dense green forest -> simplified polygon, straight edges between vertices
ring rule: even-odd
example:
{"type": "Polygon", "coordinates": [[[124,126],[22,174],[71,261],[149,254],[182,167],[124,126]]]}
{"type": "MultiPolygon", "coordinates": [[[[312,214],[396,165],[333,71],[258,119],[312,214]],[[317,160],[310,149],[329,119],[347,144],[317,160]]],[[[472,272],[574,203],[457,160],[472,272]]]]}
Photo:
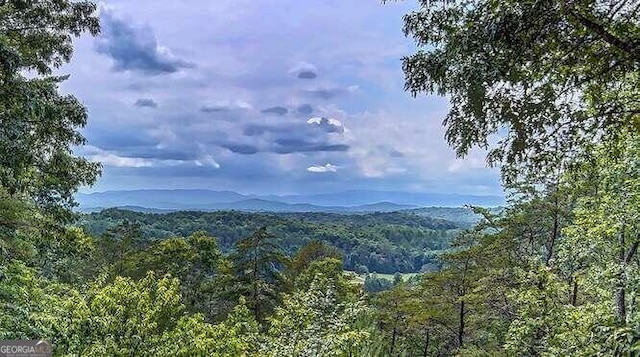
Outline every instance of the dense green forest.
{"type": "Polygon", "coordinates": [[[149,214],[111,209],[96,213],[85,215],[77,224],[94,237],[98,237],[116,229],[125,222],[137,225],[143,238],[148,241],[178,236],[188,236],[198,231],[203,231],[216,238],[221,250],[226,253],[232,251],[237,242],[262,227],[266,227],[276,238],[275,242],[288,254],[293,254],[308,242],[319,241],[338,249],[346,270],[385,273],[408,273],[437,268],[439,254],[449,248],[449,244],[460,230],[458,223],[401,212],[348,215],[325,213],[297,213],[281,214],[230,212],[180,212],[164,214],[149,214]]]}
{"type": "Polygon", "coordinates": [[[55,355],[265,356],[640,356],[640,105],[640,2],[619,0],[531,1],[420,1],[420,7],[406,16],[404,32],[417,43],[417,51],[402,61],[409,93],[447,95],[452,105],[445,121],[447,141],[461,157],[477,146],[489,149],[488,163],[501,167],[505,191],[511,196],[507,207],[497,212],[476,208],[482,219],[459,232],[446,247],[453,224],[411,213],[366,215],[359,217],[304,214],[184,213],[149,215],[113,210],[78,218],[72,214],[73,196],[79,186],[96,182],[101,166],[73,154],[73,147],[85,143],[79,131],[87,122],[87,111],[74,96],[59,93],[58,86],[66,78],[54,75],[54,70],[71,59],[73,36],[100,32],[95,3],[88,1],[52,0],[0,0],[0,339],[45,339],[53,343],[55,355]],[[377,293],[368,292],[343,269],[356,262],[374,270],[383,262],[370,256],[387,254],[399,270],[415,269],[431,251],[446,249],[437,255],[439,269],[410,279],[396,278],[377,293]]]}

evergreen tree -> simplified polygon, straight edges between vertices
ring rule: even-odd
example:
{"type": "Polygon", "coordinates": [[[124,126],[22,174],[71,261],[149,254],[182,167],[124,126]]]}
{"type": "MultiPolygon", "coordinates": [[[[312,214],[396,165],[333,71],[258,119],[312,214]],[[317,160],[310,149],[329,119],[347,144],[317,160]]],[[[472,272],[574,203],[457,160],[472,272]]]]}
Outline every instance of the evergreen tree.
{"type": "Polygon", "coordinates": [[[262,321],[264,315],[274,307],[279,298],[279,294],[283,288],[285,282],[283,270],[287,262],[286,256],[275,242],[275,237],[268,232],[266,227],[262,227],[251,235],[237,242],[232,259],[236,276],[237,292],[246,298],[248,306],[254,312],[254,316],[257,321],[262,321]]]}

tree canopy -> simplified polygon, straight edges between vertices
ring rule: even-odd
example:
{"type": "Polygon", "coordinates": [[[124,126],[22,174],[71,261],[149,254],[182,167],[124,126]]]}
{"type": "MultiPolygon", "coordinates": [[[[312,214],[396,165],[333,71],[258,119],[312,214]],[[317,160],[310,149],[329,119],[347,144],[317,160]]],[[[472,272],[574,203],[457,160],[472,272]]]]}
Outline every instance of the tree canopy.
{"type": "Polygon", "coordinates": [[[70,60],[73,52],[72,39],[84,33],[98,34],[99,26],[95,4],[89,1],[51,0],[25,1],[17,0],[0,1],[0,128],[0,184],[12,197],[27,197],[33,199],[45,211],[60,216],[73,206],[73,195],[79,186],[94,183],[99,173],[99,165],[73,154],[73,147],[84,144],[85,140],[78,130],[87,123],[87,111],[75,96],[59,94],[58,84],[67,77],[51,75],[54,70],[70,60]]]}
{"type": "Polygon", "coordinates": [[[640,76],[640,13],[637,2],[622,0],[580,0],[512,1],[486,0],[474,1],[420,0],[420,8],[406,15],[404,30],[416,43],[419,51],[403,59],[407,88],[414,96],[420,93],[434,93],[450,97],[451,108],[444,122],[447,129],[446,138],[460,156],[465,156],[474,145],[490,149],[488,163],[501,164],[506,181],[512,181],[527,172],[554,169],[567,159],[574,158],[590,144],[613,138],[623,129],[637,132],[640,128],[640,76]]]}

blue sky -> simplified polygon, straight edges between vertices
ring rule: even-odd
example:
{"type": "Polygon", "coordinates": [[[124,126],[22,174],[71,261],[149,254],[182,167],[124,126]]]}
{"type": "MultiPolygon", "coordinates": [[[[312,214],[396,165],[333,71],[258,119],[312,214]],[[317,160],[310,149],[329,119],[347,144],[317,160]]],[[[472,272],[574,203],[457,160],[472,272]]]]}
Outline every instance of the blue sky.
{"type": "Polygon", "coordinates": [[[74,60],[61,71],[72,74],[61,90],[75,94],[89,109],[90,120],[84,132],[89,144],[76,152],[103,163],[103,177],[89,191],[148,188],[201,188],[261,194],[289,194],[364,189],[452,193],[501,194],[498,170],[485,168],[484,153],[476,150],[460,161],[444,141],[442,122],[448,107],[446,98],[422,96],[414,99],[404,91],[401,58],[416,49],[402,34],[402,16],[416,7],[415,1],[381,3],[377,0],[263,0],[113,1],[101,4],[102,33],[98,38],[83,37],[76,40],[74,60]]]}

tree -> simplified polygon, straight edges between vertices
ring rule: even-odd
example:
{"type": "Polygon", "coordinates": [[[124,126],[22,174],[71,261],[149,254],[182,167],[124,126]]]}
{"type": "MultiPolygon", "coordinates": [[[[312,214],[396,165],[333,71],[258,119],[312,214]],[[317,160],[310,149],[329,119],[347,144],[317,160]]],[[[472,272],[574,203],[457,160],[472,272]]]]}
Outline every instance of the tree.
{"type": "Polygon", "coordinates": [[[67,77],[52,77],[53,70],[72,58],[72,37],[88,32],[94,36],[99,30],[99,22],[95,13],[96,5],[90,1],[52,0],[23,1],[17,0],[6,0],[0,2],[0,143],[0,184],[12,198],[28,198],[34,200],[43,211],[62,219],[70,219],[68,209],[74,205],[73,196],[79,186],[93,183],[99,174],[99,164],[90,162],[84,158],[73,155],[72,147],[84,144],[85,140],[78,130],[86,124],[87,111],[75,97],[58,93],[57,85],[67,77]],[[35,75],[28,78],[23,74],[27,71],[35,75]]]}
{"type": "MultiPolygon", "coordinates": [[[[303,289],[298,289],[291,294],[285,296],[282,306],[277,307],[273,315],[269,320],[268,340],[263,354],[267,356],[347,356],[358,355],[358,351],[366,347],[371,334],[366,326],[362,326],[358,323],[366,318],[369,311],[360,300],[343,301],[339,296],[340,287],[336,283],[341,275],[327,274],[318,271],[308,286],[303,289]]],[[[330,264],[332,259],[326,259],[330,264]]]]}
{"type": "Polygon", "coordinates": [[[138,279],[145,276],[147,272],[152,271],[160,275],[169,274],[179,279],[183,301],[188,310],[202,313],[209,322],[218,319],[223,313],[227,313],[225,301],[221,290],[227,282],[220,274],[221,266],[226,263],[219,249],[215,238],[209,237],[203,232],[196,232],[187,238],[177,237],[165,239],[152,243],[148,248],[125,256],[119,264],[122,268],[122,275],[138,279]]]}
{"type": "Polygon", "coordinates": [[[575,213],[575,221],[566,229],[567,241],[561,246],[562,260],[568,264],[578,262],[577,278],[584,283],[581,293],[584,297],[577,307],[584,312],[581,324],[592,327],[583,332],[583,336],[595,332],[601,337],[600,346],[603,354],[630,354],[640,343],[640,318],[637,294],[640,289],[640,260],[637,255],[640,241],[640,136],[621,133],[619,142],[603,143],[596,148],[589,159],[575,166],[568,176],[577,191],[581,193],[575,213]]]}
{"type": "Polygon", "coordinates": [[[100,253],[100,257],[104,260],[104,264],[112,266],[112,270],[117,274],[122,274],[125,268],[123,264],[127,263],[124,259],[128,256],[141,251],[146,245],[139,222],[133,223],[125,219],[124,221],[113,227],[108,229],[102,236],[97,239],[97,246],[100,253]]]}
{"type": "Polygon", "coordinates": [[[47,328],[38,320],[38,314],[43,312],[47,296],[43,288],[44,282],[34,269],[27,267],[23,262],[15,261],[0,265],[0,339],[33,339],[42,338],[47,328]]]}
{"type": "Polygon", "coordinates": [[[292,261],[291,267],[295,275],[306,269],[312,262],[328,258],[333,258],[341,260],[342,255],[338,249],[334,247],[317,240],[313,240],[299,249],[292,261]]]}
{"type": "Polygon", "coordinates": [[[278,295],[285,283],[282,271],[286,263],[286,257],[274,241],[275,237],[267,232],[266,227],[262,227],[248,237],[238,241],[232,258],[236,275],[238,292],[246,298],[248,304],[253,311],[256,320],[261,321],[264,313],[272,308],[278,299],[278,295]]]}
{"type": "Polygon", "coordinates": [[[414,96],[422,92],[448,95],[452,106],[444,122],[447,128],[446,138],[460,156],[466,155],[473,146],[491,147],[488,162],[501,165],[505,179],[510,182],[528,174],[539,175],[573,157],[592,143],[613,138],[623,129],[637,132],[640,127],[640,75],[640,20],[637,2],[622,0],[555,0],[533,1],[507,0],[480,0],[474,1],[420,0],[421,8],[406,15],[404,33],[412,37],[420,49],[403,60],[407,88],[414,96]]]}
{"type": "Polygon", "coordinates": [[[7,193],[5,189],[0,187],[0,261],[9,263],[12,259],[29,260],[34,257],[36,252],[32,243],[34,235],[38,235],[38,231],[34,225],[37,215],[37,211],[34,205],[19,199],[13,198],[7,193]]]}
{"type": "Polygon", "coordinates": [[[359,288],[353,284],[348,275],[344,273],[342,261],[334,258],[324,258],[326,259],[317,260],[313,262],[303,271],[297,276],[294,282],[294,290],[306,291],[312,288],[312,284],[318,289],[332,289],[336,303],[342,303],[351,300],[356,300],[359,295],[359,288]]]}
{"type": "Polygon", "coordinates": [[[151,272],[139,280],[119,277],[109,284],[99,281],[92,285],[88,292],[81,294],[67,286],[55,284],[46,291],[48,299],[43,305],[43,313],[35,314],[38,324],[34,326],[43,326],[44,333],[31,338],[47,338],[54,341],[55,355],[67,354],[92,356],[115,355],[180,356],[207,355],[248,355],[258,349],[257,324],[242,301],[222,323],[214,325],[205,322],[201,314],[187,315],[180,295],[179,282],[169,276],[158,278],[151,272]]]}

